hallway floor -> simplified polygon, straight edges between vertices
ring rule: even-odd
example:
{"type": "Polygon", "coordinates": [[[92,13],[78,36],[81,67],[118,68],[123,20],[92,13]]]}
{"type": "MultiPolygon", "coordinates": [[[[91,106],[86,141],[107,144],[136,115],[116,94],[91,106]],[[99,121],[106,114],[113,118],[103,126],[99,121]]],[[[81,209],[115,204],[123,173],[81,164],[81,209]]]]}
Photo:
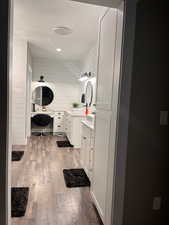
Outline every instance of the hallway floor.
{"type": "Polygon", "coordinates": [[[56,140],[62,139],[55,136],[49,136],[47,137],[31,137],[29,144],[21,161],[19,162],[12,162],[12,187],[29,187],[30,189],[28,205],[25,217],[17,218],[12,218],[12,225],[102,225],[90,196],[89,188],[66,188],[62,172],[64,168],[80,168],[79,155],[79,150],[72,150],[68,148],[57,148],[56,140]]]}

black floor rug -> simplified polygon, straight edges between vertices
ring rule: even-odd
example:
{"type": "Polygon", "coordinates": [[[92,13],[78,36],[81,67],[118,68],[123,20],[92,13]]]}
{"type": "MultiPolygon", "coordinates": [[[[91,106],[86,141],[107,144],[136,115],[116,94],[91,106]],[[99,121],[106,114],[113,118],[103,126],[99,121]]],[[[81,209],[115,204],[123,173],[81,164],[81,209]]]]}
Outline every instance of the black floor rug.
{"type": "Polygon", "coordinates": [[[60,148],[73,147],[73,144],[72,146],[68,140],[64,140],[66,141],[57,141],[57,146],[60,148]]]}
{"type": "Polygon", "coordinates": [[[12,151],[12,161],[20,161],[22,158],[24,154],[24,151],[12,151]]]}
{"type": "Polygon", "coordinates": [[[63,171],[65,182],[67,187],[72,188],[79,187],[83,187],[90,186],[90,181],[84,170],[85,169],[64,169],[63,171]]]}
{"type": "Polygon", "coordinates": [[[11,190],[12,206],[12,213],[11,211],[12,217],[23,217],[25,214],[27,206],[29,193],[29,188],[22,188],[18,187],[16,188],[12,188],[11,190]]]}

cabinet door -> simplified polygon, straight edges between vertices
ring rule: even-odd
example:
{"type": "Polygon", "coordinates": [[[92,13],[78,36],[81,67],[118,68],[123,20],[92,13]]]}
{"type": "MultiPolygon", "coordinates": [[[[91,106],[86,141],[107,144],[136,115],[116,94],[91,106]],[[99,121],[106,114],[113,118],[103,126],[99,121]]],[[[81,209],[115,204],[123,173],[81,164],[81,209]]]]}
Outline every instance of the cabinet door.
{"type": "Polygon", "coordinates": [[[94,131],[91,130],[90,139],[90,145],[89,160],[89,165],[90,179],[92,183],[93,177],[93,172],[94,158],[94,131]]]}
{"type": "Polygon", "coordinates": [[[64,127],[63,122],[57,119],[57,116],[54,117],[54,122],[53,126],[55,126],[53,128],[54,132],[64,132],[64,127]]]}
{"type": "Polygon", "coordinates": [[[86,127],[86,153],[85,153],[86,155],[86,159],[85,164],[86,172],[90,179],[90,160],[91,146],[91,132],[90,128],[86,127]]]}
{"type": "Polygon", "coordinates": [[[97,108],[100,108],[106,110],[110,110],[111,108],[112,91],[114,74],[114,63],[115,59],[114,58],[115,52],[115,48],[116,28],[116,9],[110,9],[101,21],[100,36],[100,40],[99,61],[98,72],[97,93],[97,103],[96,101],[97,108]]]}
{"type": "Polygon", "coordinates": [[[64,131],[67,135],[68,127],[68,120],[66,116],[64,116],[64,124],[63,122],[64,126],[64,131]]]}
{"type": "Polygon", "coordinates": [[[56,123],[61,124],[63,124],[64,120],[64,117],[62,116],[55,116],[55,119],[56,123]]]}
{"type": "Polygon", "coordinates": [[[110,113],[102,112],[98,111],[100,112],[97,112],[96,123],[96,138],[95,145],[94,166],[94,177],[92,190],[96,199],[98,204],[97,206],[101,215],[103,219],[104,220],[106,205],[107,182],[108,173],[108,163],[109,145],[110,125],[110,113]]]}
{"type": "Polygon", "coordinates": [[[55,132],[64,132],[64,128],[63,125],[59,124],[55,125],[54,133],[55,132]]]}
{"type": "Polygon", "coordinates": [[[87,142],[86,129],[85,125],[82,125],[82,134],[81,147],[81,151],[80,155],[81,159],[81,163],[84,169],[86,168],[86,154],[87,142]]]}
{"type": "MultiPolygon", "coordinates": [[[[64,132],[67,134],[68,132],[68,113],[66,112],[63,116],[64,132]]],[[[60,116],[59,114],[58,116],[60,116]]]]}

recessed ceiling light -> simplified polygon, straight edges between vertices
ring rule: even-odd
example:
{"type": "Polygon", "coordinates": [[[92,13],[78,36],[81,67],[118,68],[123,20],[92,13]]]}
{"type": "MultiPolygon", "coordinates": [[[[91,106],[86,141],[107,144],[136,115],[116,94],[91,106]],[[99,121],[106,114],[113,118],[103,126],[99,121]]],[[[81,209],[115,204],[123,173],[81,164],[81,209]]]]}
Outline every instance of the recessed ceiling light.
{"type": "Polygon", "coordinates": [[[63,50],[61,48],[57,48],[56,50],[57,52],[61,52],[63,50]]]}
{"type": "Polygon", "coordinates": [[[54,32],[59,35],[68,35],[72,33],[73,32],[71,28],[62,26],[58,27],[57,27],[53,29],[54,32]]]}

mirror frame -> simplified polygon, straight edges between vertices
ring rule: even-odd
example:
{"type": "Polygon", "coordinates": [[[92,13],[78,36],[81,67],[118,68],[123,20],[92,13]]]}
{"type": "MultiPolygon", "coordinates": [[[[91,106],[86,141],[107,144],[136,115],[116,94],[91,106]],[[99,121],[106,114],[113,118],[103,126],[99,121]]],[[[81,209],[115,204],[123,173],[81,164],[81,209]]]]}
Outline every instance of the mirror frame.
{"type": "Polygon", "coordinates": [[[43,85],[38,85],[33,89],[32,94],[32,103],[33,103],[37,105],[42,107],[45,106],[50,106],[48,105],[52,104],[53,100],[54,102],[55,94],[52,88],[49,86],[45,84],[43,85]],[[37,104],[36,102],[33,102],[33,94],[36,90],[38,88],[47,88],[51,91],[53,95],[53,99],[52,100],[49,104],[45,105],[41,104],[37,104]]]}

